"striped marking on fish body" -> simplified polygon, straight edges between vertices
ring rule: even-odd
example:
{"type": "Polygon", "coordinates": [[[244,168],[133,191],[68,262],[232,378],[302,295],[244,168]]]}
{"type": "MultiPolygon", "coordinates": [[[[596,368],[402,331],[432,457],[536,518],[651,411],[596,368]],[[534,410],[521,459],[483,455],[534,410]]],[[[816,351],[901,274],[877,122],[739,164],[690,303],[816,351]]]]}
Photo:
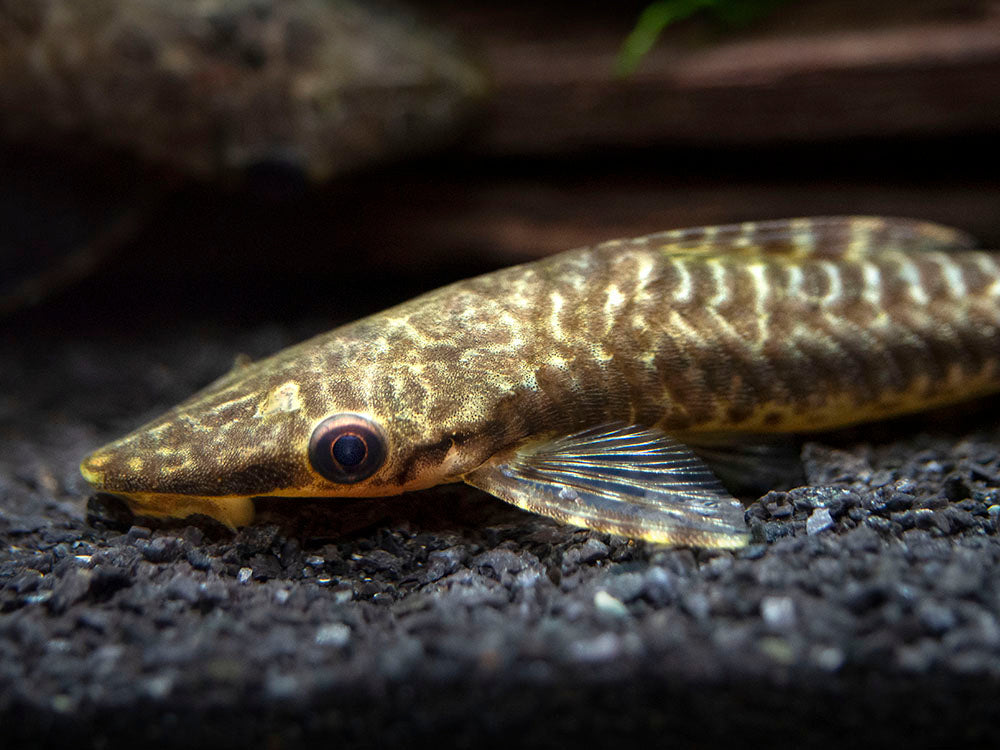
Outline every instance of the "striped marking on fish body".
{"type": "MultiPolygon", "coordinates": [[[[997,333],[996,263],[982,252],[936,253],[935,243],[961,247],[967,243],[959,236],[932,229],[931,238],[912,236],[887,240],[881,220],[858,221],[839,246],[817,246],[808,220],[793,226],[795,233],[758,225],[667,233],[590,250],[591,279],[615,279],[602,288],[603,302],[596,306],[586,299],[561,298],[561,308],[576,310],[570,339],[606,338],[609,331],[630,332],[605,345],[613,356],[584,363],[586,348],[557,355],[560,366],[594,367],[596,376],[631,389],[631,414],[674,430],[725,431],[789,431],[824,429],[923,408],[996,389],[997,333]],[[713,256],[714,243],[739,231],[744,240],[735,252],[713,256]],[[872,250],[872,243],[881,243],[889,249],[872,250]],[[613,294],[620,303],[608,304],[613,294]]],[[[554,343],[567,339],[567,320],[561,311],[554,343]]]]}
{"type": "MultiPolygon", "coordinates": [[[[686,300],[689,287],[717,288],[690,304],[679,303],[676,295],[666,295],[674,304],[667,315],[655,307],[633,315],[633,328],[640,321],[661,334],[636,358],[660,376],[664,404],[703,404],[705,412],[683,427],[710,430],[777,430],[822,429],[915,409],[994,389],[998,346],[995,260],[980,253],[917,255],[901,252],[885,252],[864,260],[783,262],[760,260],[748,264],[720,261],[701,267],[687,267],[679,285],[686,300]],[[697,353],[682,372],[665,360],[676,348],[697,353]],[[730,406],[727,419],[717,417],[723,411],[708,396],[730,406]],[[729,386],[713,374],[720,369],[730,374],[729,386]],[[794,382],[811,384],[806,394],[794,382]],[[700,398],[691,396],[703,381],[700,398]]],[[[669,408],[661,423],[670,428],[672,420],[669,408]]],[[[684,422],[692,415],[692,408],[684,408],[684,422]]]]}

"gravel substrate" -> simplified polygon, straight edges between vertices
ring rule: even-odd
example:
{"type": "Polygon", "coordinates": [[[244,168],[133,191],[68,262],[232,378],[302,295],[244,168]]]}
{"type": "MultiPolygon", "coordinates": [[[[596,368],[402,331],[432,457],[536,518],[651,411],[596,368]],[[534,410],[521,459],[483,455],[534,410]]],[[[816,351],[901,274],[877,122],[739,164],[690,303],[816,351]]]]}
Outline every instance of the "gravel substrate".
{"type": "Polygon", "coordinates": [[[470,488],[449,487],[387,501],[261,502],[259,523],[234,535],[212,524],[159,526],[123,519],[113,503],[91,500],[75,466],[87,450],[126,431],[220,374],[240,351],[260,355],[303,337],[314,329],[189,327],[132,338],[53,335],[30,323],[4,331],[0,344],[0,682],[0,725],[6,749],[59,742],[77,748],[162,746],[291,747],[307,741],[356,747],[411,747],[432,739],[453,746],[563,746],[570,742],[627,742],[653,737],[662,742],[726,746],[746,742],[799,747],[884,742],[915,747],[987,742],[993,734],[1000,692],[1000,515],[1000,432],[992,428],[995,403],[955,421],[911,420],[803,446],[807,486],[772,492],[747,507],[755,543],[736,554],[670,550],[571,528],[515,510],[470,488]]]}

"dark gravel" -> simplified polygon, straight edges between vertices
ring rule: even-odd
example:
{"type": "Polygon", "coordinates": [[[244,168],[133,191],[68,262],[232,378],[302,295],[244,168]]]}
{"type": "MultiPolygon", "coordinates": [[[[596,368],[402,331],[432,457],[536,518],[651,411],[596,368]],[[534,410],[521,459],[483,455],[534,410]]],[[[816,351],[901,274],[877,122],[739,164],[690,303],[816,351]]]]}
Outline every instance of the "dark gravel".
{"type": "Polygon", "coordinates": [[[7,329],[0,341],[0,681],[0,720],[4,747],[37,747],[44,741],[86,748],[154,746],[289,747],[314,741],[355,747],[410,747],[432,739],[459,747],[502,745],[559,747],[571,742],[632,742],[652,736],[663,742],[729,747],[734,741],[798,747],[884,742],[915,747],[985,743],[993,736],[1000,692],[1000,450],[1000,433],[972,414],[948,422],[912,419],[803,446],[808,486],[770,493],[748,506],[754,544],[736,554],[664,549],[567,527],[517,511],[468,488],[450,487],[381,502],[261,502],[261,522],[234,535],[211,524],[160,526],[121,520],[120,507],[88,496],[75,465],[87,450],[129,429],[224,371],[238,352],[270,352],[319,328],[188,326],[133,336],[60,334],[30,322],[7,329]]]}

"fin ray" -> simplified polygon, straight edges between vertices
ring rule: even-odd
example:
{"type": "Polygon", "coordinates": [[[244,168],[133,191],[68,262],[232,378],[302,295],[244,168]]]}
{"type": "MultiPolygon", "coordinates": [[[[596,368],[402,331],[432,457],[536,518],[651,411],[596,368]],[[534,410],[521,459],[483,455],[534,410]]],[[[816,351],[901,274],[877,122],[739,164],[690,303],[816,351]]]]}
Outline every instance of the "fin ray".
{"type": "Polygon", "coordinates": [[[934,223],[914,219],[867,216],[828,216],[776,220],[672,230],[647,236],[634,241],[658,246],[668,255],[693,255],[702,257],[735,256],[748,258],[784,257],[790,260],[803,260],[809,258],[832,260],[857,260],[884,251],[952,251],[974,249],[977,244],[971,236],[960,230],[934,223]]]}
{"type": "Polygon", "coordinates": [[[554,439],[527,443],[493,458],[466,476],[464,481],[517,506],[568,523],[598,530],[667,544],[725,548],[741,547],[748,541],[742,506],[733,498],[704,462],[687,446],[654,429],[614,426],[594,429],[554,439]]]}

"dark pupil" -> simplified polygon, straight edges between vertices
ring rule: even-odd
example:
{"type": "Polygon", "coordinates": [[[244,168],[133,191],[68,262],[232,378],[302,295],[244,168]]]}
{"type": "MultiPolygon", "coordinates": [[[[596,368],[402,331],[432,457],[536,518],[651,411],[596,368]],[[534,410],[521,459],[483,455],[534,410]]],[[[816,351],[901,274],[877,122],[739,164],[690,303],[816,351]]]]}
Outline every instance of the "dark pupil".
{"type": "Polygon", "coordinates": [[[364,440],[353,434],[345,434],[336,439],[332,447],[332,454],[334,458],[341,466],[348,467],[354,467],[361,463],[364,459],[367,452],[364,440]]]}

